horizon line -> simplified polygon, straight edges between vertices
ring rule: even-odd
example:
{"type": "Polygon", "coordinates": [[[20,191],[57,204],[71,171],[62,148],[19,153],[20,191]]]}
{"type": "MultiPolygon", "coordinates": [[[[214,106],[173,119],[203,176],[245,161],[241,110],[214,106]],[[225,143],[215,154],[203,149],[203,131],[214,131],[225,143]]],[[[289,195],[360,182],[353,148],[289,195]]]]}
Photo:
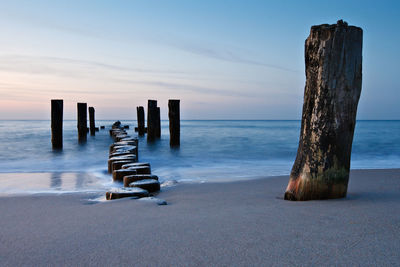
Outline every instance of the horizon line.
{"type": "MultiPolygon", "coordinates": [[[[182,119],[179,121],[301,121],[301,119],[182,119]]],[[[0,121],[51,121],[51,119],[0,119],[0,121]]],[[[356,119],[356,121],[400,121],[400,119],[356,119]]],[[[138,121],[135,119],[120,119],[116,120],[112,119],[97,119],[94,121],[138,121]]],[[[62,121],[78,121],[75,119],[65,119],[62,121]]],[[[170,121],[167,119],[163,119],[165,120],[160,120],[163,121],[170,121]]]]}

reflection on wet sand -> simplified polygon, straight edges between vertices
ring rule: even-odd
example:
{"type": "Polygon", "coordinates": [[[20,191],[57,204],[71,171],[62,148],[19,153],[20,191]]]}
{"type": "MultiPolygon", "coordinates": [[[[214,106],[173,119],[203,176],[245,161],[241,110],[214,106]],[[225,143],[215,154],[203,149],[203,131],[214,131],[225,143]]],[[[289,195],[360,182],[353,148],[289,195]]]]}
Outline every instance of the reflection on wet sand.
{"type": "Polygon", "coordinates": [[[82,189],[83,187],[86,176],[85,173],[76,173],[76,178],[75,189],[82,189]]]}
{"type": "Polygon", "coordinates": [[[99,191],[103,192],[111,187],[109,177],[99,177],[89,173],[81,172],[70,173],[62,172],[53,172],[51,173],[0,173],[0,195],[19,194],[51,193],[76,192],[94,192],[99,191]]]}
{"type": "Polygon", "coordinates": [[[62,186],[62,182],[61,175],[63,173],[51,173],[50,178],[50,188],[51,188],[55,190],[61,190],[62,186]]]}

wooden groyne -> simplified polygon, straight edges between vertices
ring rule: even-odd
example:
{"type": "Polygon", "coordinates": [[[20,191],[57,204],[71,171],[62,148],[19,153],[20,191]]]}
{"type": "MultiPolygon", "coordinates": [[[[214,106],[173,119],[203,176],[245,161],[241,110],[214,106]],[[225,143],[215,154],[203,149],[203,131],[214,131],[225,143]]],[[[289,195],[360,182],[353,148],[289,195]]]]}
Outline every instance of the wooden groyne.
{"type": "Polygon", "coordinates": [[[180,146],[180,100],[169,100],[168,104],[169,112],[168,114],[169,118],[169,122],[170,142],[170,146],[172,147],[176,147],[180,146]]]}
{"type": "MultiPolygon", "coordinates": [[[[143,106],[136,107],[137,115],[137,125],[138,125],[135,129],[139,136],[144,136],[147,132],[147,141],[152,142],[156,140],[161,138],[161,112],[160,107],[157,107],[157,100],[148,100],[147,121],[147,128],[145,128],[145,124],[144,120],[145,116],[143,106]]],[[[169,131],[170,133],[170,146],[175,148],[180,146],[180,100],[176,99],[170,99],[168,102],[169,131]]]]}
{"type": "Polygon", "coordinates": [[[151,174],[151,167],[149,163],[142,163],[138,162],[139,156],[139,152],[138,147],[139,143],[138,139],[129,136],[125,129],[118,120],[112,126],[110,130],[110,135],[114,138],[114,143],[110,145],[108,164],[108,171],[112,176],[114,182],[121,182],[121,188],[106,192],[106,199],[109,200],[127,197],[131,197],[138,198],[147,197],[151,194],[160,190],[160,184],[157,176],[151,174]]]}
{"type": "Polygon", "coordinates": [[[137,125],[138,123],[137,131],[139,136],[144,136],[145,132],[145,115],[143,106],[138,106],[137,109],[137,125]]]}
{"type": "Polygon", "coordinates": [[[87,140],[87,104],[85,103],[77,103],[77,120],[78,136],[78,140],[81,142],[83,142],[87,140]]]}
{"type": "Polygon", "coordinates": [[[96,131],[95,122],[95,111],[94,107],[89,107],[89,118],[90,124],[89,122],[90,131],[90,135],[93,136],[94,136],[96,131]]]}
{"type": "Polygon", "coordinates": [[[157,121],[158,113],[157,104],[157,100],[148,100],[147,122],[147,141],[154,141],[157,137],[157,121]]]}
{"type": "Polygon", "coordinates": [[[52,145],[53,149],[62,149],[63,145],[63,100],[51,100],[51,133],[52,133],[51,137],[52,145]]]}
{"type": "Polygon", "coordinates": [[[156,115],[155,130],[155,134],[156,138],[160,139],[161,137],[161,118],[160,109],[158,106],[156,110],[156,115]]]}
{"type": "MultiPolygon", "coordinates": [[[[157,176],[152,174],[150,164],[145,162],[144,163],[138,162],[139,158],[139,143],[138,138],[134,138],[128,135],[127,130],[130,125],[122,125],[120,121],[116,121],[112,126],[109,132],[114,139],[114,143],[110,145],[109,151],[108,168],[108,172],[112,175],[114,182],[118,182],[122,183],[120,188],[106,192],[106,199],[109,200],[127,197],[140,198],[147,197],[160,190],[160,184],[157,176]]],[[[51,130],[52,134],[51,138],[53,149],[60,149],[63,145],[62,129],[63,121],[63,100],[55,99],[51,101],[51,130]]],[[[86,142],[89,129],[92,136],[100,128],[95,127],[95,111],[94,107],[89,107],[89,112],[90,128],[87,128],[87,103],[77,103],[77,120],[78,138],[79,142],[86,142]]],[[[161,137],[160,109],[157,105],[157,101],[149,100],[150,112],[151,116],[150,123],[152,131],[152,138],[161,137]]],[[[144,111],[143,107],[138,107],[138,125],[137,129],[143,134],[147,131],[144,125],[144,111]]],[[[166,201],[155,199],[157,204],[161,205],[165,205],[166,201]]],[[[105,126],[100,126],[101,129],[105,129],[105,126]]]]}
{"type": "MultiPolygon", "coordinates": [[[[52,99],[51,102],[51,140],[53,149],[63,149],[63,99],[52,99]]],[[[90,133],[93,137],[96,132],[101,129],[105,129],[105,126],[95,127],[95,111],[94,107],[89,107],[90,128],[87,128],[87,103],[77,103],[77,118],[78,140],[80,142],[85,142],[87,139],[87,135],[90,129],[90,133]]]]}

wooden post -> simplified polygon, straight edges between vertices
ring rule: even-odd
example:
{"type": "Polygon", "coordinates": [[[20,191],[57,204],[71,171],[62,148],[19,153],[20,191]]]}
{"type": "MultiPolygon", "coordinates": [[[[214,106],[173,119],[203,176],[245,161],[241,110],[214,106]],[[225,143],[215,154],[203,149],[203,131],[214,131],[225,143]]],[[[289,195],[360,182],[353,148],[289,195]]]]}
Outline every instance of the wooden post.
{"type": "Polygon", "coordinates": [[[145,118],[144,110],[143,106],[138,106],[137,109],[137,115],[138,131],[138,135],[140,136],[144,136],[145,130],[145,123],[144,116],[145,118]]]}
{"type": "Polygon", "coordinates": [[[96,129],[95,126],[95,111],[94,107],[89,107],[89,114],[90,128],[90,132],[91,136],[95,136],[96,129]]]}
{"type": "Polygon", "coordinates": [[[170,142],[170,146],[173,147],[179,147],[180,145],[180,100],[169,100],[168,102],[169,114],[168,112],[169,118],[169,122],[170,142]]]}
{"type": "Polygon", "coordinates": [[[351,151],[358,103],[361,91],[362,75],[362,29],[354,26],[348,26],[344,21],[338,21],[337,24],[313,26],[305,44],[306,81],[300,137],[298,150],[284,198],[288,200],[305,200],[339,198],[346,196],[349,177],[351,151]]]}
{"type": "Polygon", "coordinates": [[[157,113],[156,128],[156,137],[159,138],[161,137],[161,126],[160,113],[160,109],[161,108],[157,107],[157,113]]]}
{"type": "Polygon", "coordinates": [[[52,134],[51,138],[52,144],[53,149],[62,149],[63,145],[63,100],[51,100],[51,130],[52,134]]]}
{"type": "Polygon", "coordinates": [[[136,160],[139,161],[139,140],[137,140],[136,145],[135,144],[136,148],[135,150],[136,160]]]}
{"type": "Polygon", "coordinates": [[[78,122],[77,126],[78,130],[78,139],[80,142],[88,140],[87,139],[87,104],[85,103],[77,103],[77,117],[78,122]]]}
{"type": "Polygon", "coordinates": [[[148,104],[147,127],[147,141],[154,141],[156,138],[156,133],[157,129],[156,125],[157,121],[157,100],[148,100],[148,104]]]}

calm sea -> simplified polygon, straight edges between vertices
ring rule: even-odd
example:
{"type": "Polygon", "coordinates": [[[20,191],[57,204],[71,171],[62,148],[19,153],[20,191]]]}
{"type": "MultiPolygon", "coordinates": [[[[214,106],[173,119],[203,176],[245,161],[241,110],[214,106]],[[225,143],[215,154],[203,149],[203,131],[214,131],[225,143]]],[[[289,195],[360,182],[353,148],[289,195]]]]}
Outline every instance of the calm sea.
{"type": "MultiPolygon", "coordinates": [[[[160,141],[148,145],[145,138],[139,139],[139,151],[140,161],[151,163],[153,173],[159,176],[162,181],[171,180],[197,182],[247,179],[263,176],[288,175],[296,155],[301,121],[181,121],[181,149],[170,150],[169,144],[168,121],[162,121],[162,136],[160,141]]],[[[51,173],[70,172],[89,173],[103,182],[112,179],[106,174],[109,145],[113,142],[109,135],[108,130],[113,121],[96,121],[97,126],[105,125],[106,129],[96,133],[95,137],[88,136],[87,142],[82,145],[77,142],[76,121],[64,121],[64,148],[62,152],[52,151],[51,144],[50,121],[0,121],[0,171],[3,178],[5,173],[22,173],[42,172],[51,173]]],[[[356,126],[351,165],[351,169],[388,168],[400,168],[400,121],[358,121],[356,126]]],[[[122,121],[122,123],[130,125],[129,135],[138,136],[133,131],[136,121],[122,121]]],[[[0,179],[0,192],[3,185],[0,179]]]]}

